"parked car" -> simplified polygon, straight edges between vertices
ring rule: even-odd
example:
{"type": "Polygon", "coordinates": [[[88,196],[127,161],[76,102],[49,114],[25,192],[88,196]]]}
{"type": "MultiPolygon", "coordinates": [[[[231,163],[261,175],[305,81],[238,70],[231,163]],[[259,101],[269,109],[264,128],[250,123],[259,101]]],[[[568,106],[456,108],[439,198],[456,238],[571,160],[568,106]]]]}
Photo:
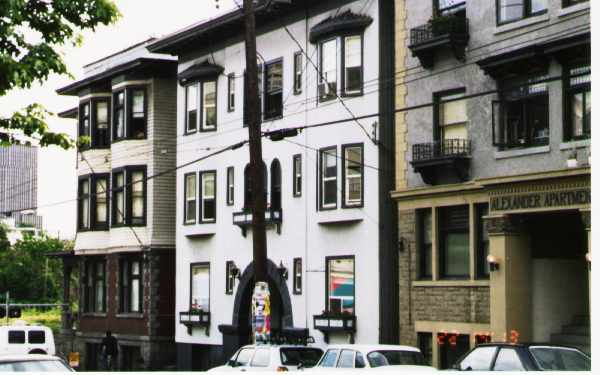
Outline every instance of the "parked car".
{"type": "Polygon", "coordinates": [[[323,354],[323,350],[317,347],[296,345],[248,345],[239,349],[228,361],[225,365],[214,368],[208,371],[289,371],[298,370],[298,366],[308,368],[314,366],[319,360],[323,354]]]}
{"type": "Polygon", "coordinates": [[[547,344],[503,343],[485,343],[477,346],[461,358],[454,366],[454,370],[469,371],[542,371],[546,370],[555,371],[591,371],[591,359],[578,349],[571,347],[547,344]]]}
{"type": "Polygon", "coordinates": [[[29,325],[21,321],[14,324],[5,326],[0,326],[0,355],[38,354],[42,354],[55,355],[55,345],[52,330],[46,326],[36,325],[29,325]]]}
{"type": "Polygon", "coordinates": [[[436,369],[427,365],[423,356],[419,349],[411,346],[391,345],[357,345],[349,344],[347,345],[333,345],[329,346],[317,365],[315,369],[321,370],[326,368],[349,369],[373,368],[390,369],[417,371],[435,371],[436,369]]]}
{"type": "Polygon", "coordinates": [[[39,354],[26,354],[24,355],[10,355],[0,356],[0,372],[29,372],[33,373],[44,372],[75,372],[64,360],[54,356],[39,354]]]}

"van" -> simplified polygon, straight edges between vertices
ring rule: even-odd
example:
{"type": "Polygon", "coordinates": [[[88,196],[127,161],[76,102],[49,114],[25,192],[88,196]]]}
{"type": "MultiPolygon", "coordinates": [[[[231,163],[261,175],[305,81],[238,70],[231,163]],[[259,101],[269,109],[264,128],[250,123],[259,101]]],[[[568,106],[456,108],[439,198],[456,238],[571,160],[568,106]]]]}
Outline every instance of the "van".
{"type": "Polygon", "coordinates": [[[29,325],[24,322],[17,322],[16,324],[0,326],[0,355],[40,354],[55,355],[55,346],[53,334],[51,329],[45,326],[37,325],[29,325]]]}

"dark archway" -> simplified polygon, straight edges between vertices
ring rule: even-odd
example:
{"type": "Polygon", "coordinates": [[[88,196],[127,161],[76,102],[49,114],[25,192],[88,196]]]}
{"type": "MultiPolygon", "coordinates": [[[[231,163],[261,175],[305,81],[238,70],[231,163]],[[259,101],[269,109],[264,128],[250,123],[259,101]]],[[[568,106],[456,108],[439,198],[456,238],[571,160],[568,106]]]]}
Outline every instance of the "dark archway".
{"type": "MultiPolygon", "coordinates": [[[[250,316],[251,312],[251,300],[254,287],[254,278],[253,261],[245,269],[240,278],[234,301],[231,325],[220,325],[219,329],[223,336],[223,347],[224,361],[228,359],[238,348],[250,342],[251,328],[250,316]]],[[[290,295],[286,281],[281,275],[276,264],[267,259],[267,274],[271,296],[272,314],[272,331],[293,326],[293,315],[290,295]]]]}

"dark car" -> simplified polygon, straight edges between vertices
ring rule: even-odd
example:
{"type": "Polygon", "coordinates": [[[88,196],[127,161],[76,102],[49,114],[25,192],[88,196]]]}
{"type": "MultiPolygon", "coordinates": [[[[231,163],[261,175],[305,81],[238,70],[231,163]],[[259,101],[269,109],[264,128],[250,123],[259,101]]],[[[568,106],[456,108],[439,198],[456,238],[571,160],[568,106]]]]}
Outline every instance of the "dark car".
{"type": "Polygon", "coordinates": [[[548,344],[500,343],[487,343],[479,345],[466,354],[454,365],[453,369],[463,371],[586,371],[591,371],[591,359],[577,348],[548,344]]]}

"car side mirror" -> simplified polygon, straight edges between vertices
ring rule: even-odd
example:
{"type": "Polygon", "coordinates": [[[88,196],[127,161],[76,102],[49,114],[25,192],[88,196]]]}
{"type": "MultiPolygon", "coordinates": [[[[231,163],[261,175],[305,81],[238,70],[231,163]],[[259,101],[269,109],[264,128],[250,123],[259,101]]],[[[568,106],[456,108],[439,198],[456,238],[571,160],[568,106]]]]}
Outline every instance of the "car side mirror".
{"type": "Polygon", "coordinates": [[[297,366],[297,370],[301,370],[305,368],[305,366],[303,362],[301,361],[299,361],[297,366]]]}
{"type": "Polygon", "coordinates": [[[229,361],[228,359],[227,365],[235,368],[235,367],[239,366],[238,365],[237,361],[236,361],[232,359],[230,359],[229,361]]]}

